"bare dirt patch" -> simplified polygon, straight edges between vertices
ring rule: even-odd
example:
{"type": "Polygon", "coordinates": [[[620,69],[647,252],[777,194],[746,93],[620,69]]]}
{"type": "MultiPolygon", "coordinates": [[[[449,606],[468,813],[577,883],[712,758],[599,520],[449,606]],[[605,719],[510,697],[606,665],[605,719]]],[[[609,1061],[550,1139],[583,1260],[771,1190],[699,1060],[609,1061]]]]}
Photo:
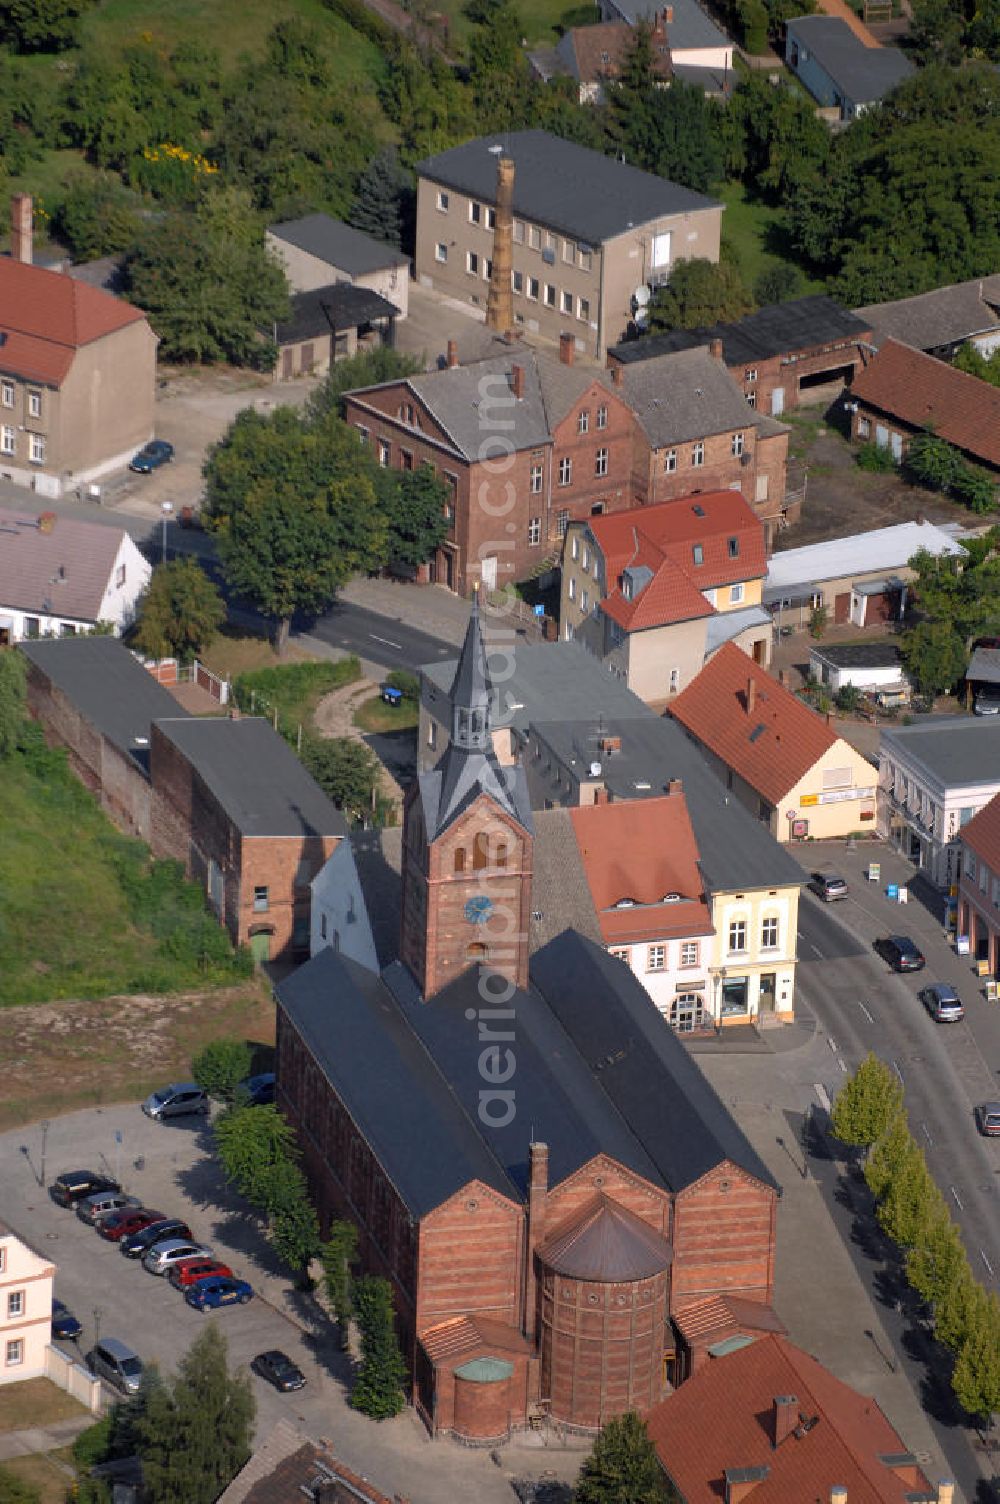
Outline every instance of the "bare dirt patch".
{"type": "Polygon", "coordinates": [[[257,979],[242,986],[162,996],[121,996],[20,1007],[0,1012],[0,1059],[5,1060],[3,1098],[0,1102],[0,1130],[95,1104],[143,1099],[156,1086],[189,1075],[191,1058],[204,1043],[217,1037],[240,1037],[257,1046],[261,1061],[266,1061],[274,1044],[274,1008],[265,981],[257,979]]]}
{"type": "Polygon", "coordinates": [[[87,1413],[85,1407],[46,1378],[35,1378],[0,1386],[0,1432],[9,1432],[31,1427],[40,1427],[66,1419],[75,1419],[87,1413]]]}

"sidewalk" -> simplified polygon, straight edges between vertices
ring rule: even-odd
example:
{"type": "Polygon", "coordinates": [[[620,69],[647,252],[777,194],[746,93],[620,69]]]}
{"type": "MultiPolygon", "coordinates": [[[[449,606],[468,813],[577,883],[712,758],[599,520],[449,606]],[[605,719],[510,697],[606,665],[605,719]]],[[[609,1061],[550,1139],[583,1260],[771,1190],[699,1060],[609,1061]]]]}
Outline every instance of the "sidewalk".
{"type": "Polygon", "coordinates": [[[98,1418],[87,1411],[78,1416],[51,1423],[47,1426],[0,1433],[0,1463],[14,1458],[34,1453],[48,1453],[70,1445],[77,1436],[95,1422],[98,1418]]]}
{"type": "Polygon", "coordinates": [[[347,602],[459,646],[463,643],[470,612],[470,603],[440,585],[423,586],[379,578],[356,577],[343,587],[339,597],[347,602]]]}

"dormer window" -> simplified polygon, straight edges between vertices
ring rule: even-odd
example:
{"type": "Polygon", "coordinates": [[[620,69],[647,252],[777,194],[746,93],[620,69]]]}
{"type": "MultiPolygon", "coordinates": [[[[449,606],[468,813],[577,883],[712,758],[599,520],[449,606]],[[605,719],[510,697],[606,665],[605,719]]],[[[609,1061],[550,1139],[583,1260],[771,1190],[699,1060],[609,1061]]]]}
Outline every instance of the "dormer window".
{"type": "Polygon", "coordinates": [[[730,537],[728,540],[728,557],[734,560],[739,557],[739,541],[738,537],[730,537]]]}
{"type": "Polygon", "coordinates": [[[634,898],[626,896],[618,900],[615,905],[615,909],[628,909],[636,906],[636,901],[634,898]]]}

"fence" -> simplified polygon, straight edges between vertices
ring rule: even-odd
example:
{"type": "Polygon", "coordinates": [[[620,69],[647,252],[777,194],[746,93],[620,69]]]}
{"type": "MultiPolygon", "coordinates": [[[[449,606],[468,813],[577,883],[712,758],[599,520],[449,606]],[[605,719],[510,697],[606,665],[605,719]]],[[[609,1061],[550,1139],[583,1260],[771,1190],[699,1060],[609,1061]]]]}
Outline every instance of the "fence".
{"type": "Polygon", "coordinates": [[[102,1394],[101,1381],[79,1363],[52,1346],[47,1346],[46,1351],[46,1376],[58,1387],[84,1405],[95,1415],[100,1415],[102,1408],[102,1394]]]}
{"type": "Polygon", "coordinates": [[[231,691],[230,682],[216,675],[197,659],[188,665],[180,664],[174,657],[160,660],[140,660],[158,682],[167,687],[189,682],[204,690],[223,707],[229,703],[231,691]]]}

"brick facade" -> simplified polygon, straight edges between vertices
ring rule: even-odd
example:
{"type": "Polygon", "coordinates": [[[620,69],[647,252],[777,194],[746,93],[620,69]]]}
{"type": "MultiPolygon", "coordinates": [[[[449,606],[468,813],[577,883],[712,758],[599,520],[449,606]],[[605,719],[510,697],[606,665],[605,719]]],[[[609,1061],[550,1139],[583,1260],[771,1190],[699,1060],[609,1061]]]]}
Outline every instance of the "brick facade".
{"type": "Polygon", "coordinates": [[[654,450],[637,427],[633,463],[633,488],[639,504],[654,503],[716,490],[739,489],[766,526],[781,514],[785,499],[788,434],[784,433],[761,437],[749,422],[746,428],[708,436],[699,441],[654,450]]]}

